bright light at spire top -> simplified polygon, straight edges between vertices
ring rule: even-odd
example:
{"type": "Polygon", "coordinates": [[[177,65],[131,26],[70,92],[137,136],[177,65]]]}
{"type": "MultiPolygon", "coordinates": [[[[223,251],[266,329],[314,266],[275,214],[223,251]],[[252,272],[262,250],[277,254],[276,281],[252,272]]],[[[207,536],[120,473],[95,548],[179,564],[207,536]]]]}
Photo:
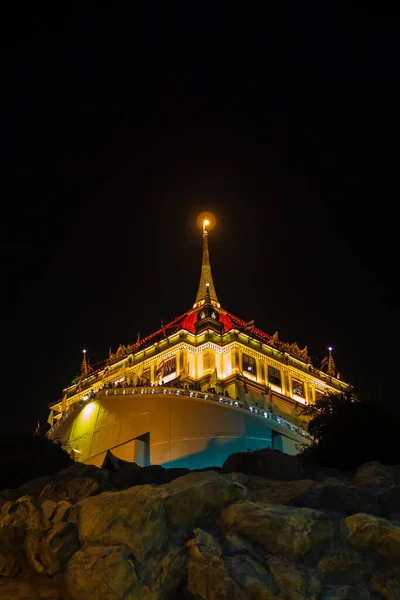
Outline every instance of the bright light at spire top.
{"type": "Polygon", "coordinates": [[[211,212],[205,211],[201,213],[200,213],[197,218],[197,224],[203,231],[203,233],[207,231],[207,232],[214,228],[216,224],[216,218],[211,212]]]}

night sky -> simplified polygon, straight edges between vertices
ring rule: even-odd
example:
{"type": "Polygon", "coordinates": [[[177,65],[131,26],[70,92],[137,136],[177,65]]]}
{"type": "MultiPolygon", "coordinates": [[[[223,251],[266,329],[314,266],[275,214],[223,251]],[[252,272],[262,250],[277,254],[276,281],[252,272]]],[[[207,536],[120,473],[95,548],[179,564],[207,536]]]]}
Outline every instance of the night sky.
{"type": "Polygon", "coordinates": [[[92,364],[107,357],[109,351],[152,333],[193,306],[200,277],[202,232],[196,226],[196,216],[205,209],[214,212],[218,221],[209,238],[214,283],[223,308],[272,335],[278,329],[280,340],[307,345],[311,356],[322,358],[331,344],[340,374],[364,394],[372,391],[388,402],[398,403],[399,320],[397,295],[399,167],[398,25],[387,15],[339,8],[306,11],[302,5],[280,2],[279,8],[264,15],[196,9],[197,14],[170,11],[160,15],[156,4],[140,15],[122,3],[109,13],[87,2],[63,16],[28,12],[8,24],[2,59],[1,259],[2,263],[2,405],[0,433],[33,432],[39,418],[45,432],[49,403],[55,401],[79,370],[83,347],[92,364]]]}

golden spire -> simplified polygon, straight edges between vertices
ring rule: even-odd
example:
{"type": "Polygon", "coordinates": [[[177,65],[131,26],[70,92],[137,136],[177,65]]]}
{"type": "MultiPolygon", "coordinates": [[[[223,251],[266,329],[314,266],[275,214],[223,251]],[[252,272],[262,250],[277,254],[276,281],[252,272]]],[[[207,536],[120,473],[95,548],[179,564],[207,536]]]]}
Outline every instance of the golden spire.
{"type": "Polygon", "coordinates": [[[203,222],[203,247],[202,262],[200,282],[194,306],[195,307],[199,306],[205,302],[207,293],[207,288],[213,305],[219,306],[219,304],[214,285],[212,277],[211,269],[208,246],[208,233],[206,228],[209,222],[206,218],[203,222]]]}

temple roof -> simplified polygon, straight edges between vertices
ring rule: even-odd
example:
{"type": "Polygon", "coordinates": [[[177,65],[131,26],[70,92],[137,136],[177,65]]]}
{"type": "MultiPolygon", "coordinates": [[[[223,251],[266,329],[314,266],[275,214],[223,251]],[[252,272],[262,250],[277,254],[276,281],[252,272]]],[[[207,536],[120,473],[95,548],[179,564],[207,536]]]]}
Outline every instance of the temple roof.
{"type": "MultiPolygon", "coordinates": [[[[222,335],[234,329],[250,334],[253,339],[258,340],[261,344],[265,343],[282,352],[286,352],[307,363],[312,364],[307,348],[301,349],[296,342],[291,344],[280,340],[276,331],[273,336],[255,327],[254,320],[247,322],[229,313],[220,307],[214,286],[211,269],[208,245],[208,233],[206,229],[208,222],[204,220],[203,229],[203,247],[201,273],[199,286],[194,306],[189,310],[150,335],[142,339],[138,336],[137,342],[126,346],[121,344],[115,353],[110,353],[109,359],[98,362],[95,366],[98,372],[105,366],[122,357],[135,352],[144,347],[183,329],[191,333],[196,333],[195,325],[198,319],[199,312],[204,309],[206,303],[213,305],[214,309],[218,314],[216,318],[222,325],[221,330],[222,335]]],[[[86,355],[84,354],[81,371],[87,371],[86,355]]],[[[335,373],[336,369],[330,354],[331,362],[331,371],[335,373]]]]}

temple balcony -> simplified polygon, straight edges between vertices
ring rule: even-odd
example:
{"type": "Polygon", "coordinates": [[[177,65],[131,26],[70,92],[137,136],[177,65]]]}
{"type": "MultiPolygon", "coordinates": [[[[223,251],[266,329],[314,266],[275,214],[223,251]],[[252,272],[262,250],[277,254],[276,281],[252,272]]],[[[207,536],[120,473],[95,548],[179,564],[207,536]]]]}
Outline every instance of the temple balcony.
{"type": "Polygon", "coordinates": [[[163,386],[134,386],[120,387],[105,387],[95,393],[84,395],[81,400],[72,404],[64,414],[55,422],[46,435],[51,438],[57,437],[57,429],[64,420],[71,417],[86,405],[95,400],[100,398],[117,396],[148,395],[170,395],[185,396],[194,399],[204,400],[217,403],[229,410],[245,411],[262,420],[277,434],[286,436],[299,443],[304,445],[310,443],[311,439],[304,429],[295,425],[288,420],[264,409],[244,401],[239,401],[225,395],[204,392],[199,390],[185,388],[181,387],[163,386]]]}

